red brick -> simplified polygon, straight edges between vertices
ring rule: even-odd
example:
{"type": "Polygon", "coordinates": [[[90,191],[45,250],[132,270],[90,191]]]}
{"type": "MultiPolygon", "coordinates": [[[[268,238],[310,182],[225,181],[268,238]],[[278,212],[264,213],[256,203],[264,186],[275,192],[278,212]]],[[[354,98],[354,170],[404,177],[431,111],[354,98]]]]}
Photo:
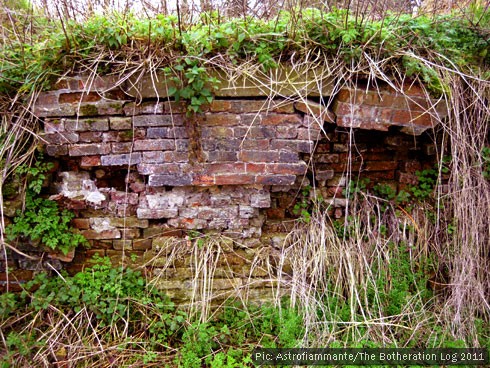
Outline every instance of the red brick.
{"type": "Polygon", "coordinates": [[[228,112],[231,110],[232,102],[230,101],[224,100],[226,101],[220,100],[213,100],[209,106],[209,110],[212,112],[228,112]]]}
{"type": "Polygon", "coordinates": [[[79,135],[75,133],[69,132],[56,132],[58,133],[45,134],[41,136],[42,139],[49,144],[60,144],[75,143],[79,141],[79,135]]]}
{"type": "Polygon", "coordinates": [[[393,161],[368,161],[365,166],[366,171],[385,171],[394,170],[398,167],[398,163],[393,161]]]}
{"type": "Polygon", "coordinates": [[[254,163],[246,163],[246,169],[245,171],[250,174],[258,174],[265,173],[266,171],[266,164],[254,163]]]}
{"type": "Polygon", "coordinates": [[[215,175],[215,185],[235,185],[248,184],[252,184],[256,181],[254,175],[246,174],[231,174],[229,175],[215,175]]]}
{"type": "Polygon", "coordinates": [[[395,124],[406,124],[411,122],[416,116],[411,111],[405,110],[394,110],[393,113],[392,119],[395,124]]]}
{"type": "Polygon", "coordinates": [[[203,126],[234,126],[239,124],[240,118],[237,114],[218,113],[214,113],[212,114],[207,114],[202,118],[200,118],[198,124],[203,124],[203,126]]]}
{"type": "Polygon", "coordinates": [[[117,239],[121,238],[121,234],[119,230],[115,229],[111,230],[107,230],[100,232],[98,232],[94,230],[84,230],[81,232],[82,234],[86,239],[93,240],[117,239]]]}
{"type": "Polygon", "coordinates": [[[314,161],[320,163],[338,163],[339,161],[339,154],[315,154],[314,157],[314,161]]]}
{"type": "Polygon", "coordinates": [[[76,144],[69,147],[69,156],[86,156],[93,155],[106,154],[110,153],[111,149],[111,145],[102,143],[100,144],[76,144]]]}
{"type": "Polygon", "coordinates": [[[132,142],[121,142],[117,143],[113,143],[111,144],[112,148],[111,151],[115,154],[126,153],[130,153],[132,149],[132,142]]]}
{"type": "Polygon", "coordinates": [[[279,153],[274,151],[242,151],[239,153],[239,157],[240,161],[249,162],[276,162],[279,158],[279,153]]]}
{"type": "Polygon", "coordinates": [[[54,133],[61,132],[65,130],[64,124],[64,120],[62,119],[45,119],[44,124],[44,132],[47,133],[54,133]]]}
{"type": "Polygon", "coordinates": [[[152,248],[152,239],[140,239],[138,240],[133,240],[133,249],[136,250],[148,250],[152,248]]]}
{"type": "Polygon", "coordinates": [[[97,93],[93,92],[87,93],[78,92],[72,93],[74,92],[70,93],[64,93],[60,94],[59,99],[59,103],[69,103],[90,102],[96,102],[101,100],[103,98],[97,93]]]}
{"type": "Polygon", "coordinates": [[[131,228],[129,229],[121,229],[121,238],[124,239],[134,239],[140,237],[141,233],[140,229],[135,228],[131,228]]]}
{"type": "Polygon", "coordinates": [[[284,174],[303,175],[306,173],[307,169],[307,165],[303,162],[304,163],[299,163],[293,164],[289,163],[267,164],[266,166],[266,170],[268,173],[275,174],[284,174]]]}
{"type": "Polygon", "coordinates": [[[280,208],[268,208],[270,209],[266,209],[266,214],[268,219],[284,219],[285,217],[285,210],[280,208]]]}
{"type": "Polygon", "coordinates": [[[349,103],[345,103],[339,102],[333,106],[333,111],[337,116],[338,117],[343,116],[347,116],[356,115],[361,107],[358,105],[354,105],[349,103]]]}
{"type": "Polygon", "coordinates": [[[207,164],[204,166],[204,170],[208,175],[219,174],[233,174],[244,173],[245,171],[245,163],[210,163],[212,164],[207,164]]]}
{"type": "Polygon", "coordinates": [[[100,166],[101,164],[101,160],[100,156],[84,156],[81,158],[81,162],[80,165],[82,168],[96,166],[100,166]]]}
{"type": "Polygon", "coordinates": [[[269,140],[267,139],[244,139],[241,145],[241,149],[248,150],[263,150],[268,148],[269,146],[269,140]]]}
{"type": "Polygon", "coordinates": [[[68,146],[66,145],[49,145],[46,147],[46,151],[49,156],[55,156],[53,157],[62,156],[68,155],[68,146]]]}
{"type": "Polygon", "coordinates": [[[151,164],[146,163],[138,164],[138,172],[143,175],[158,174],[175,174],[183,172],[183,167],[181,164],[173,163],[151,164]]]}
{"type": "Polygon", "coordinates": [[[74,228],[85,230],[90,228],[90,224],[89,219],[83,218],[76,218],[72,220],[71,223],[74,228]]]}
{"type": "Polygon", "coordinates": [[[93,132],[89,131],[91,132],[80,132],[79,135],[79,141],[81,142],[94,143],[98,143],[102,142],[102,132],[93,132]]]}
{"type": "Polygon", "coordinates": [[[373,172],[363,174],[363,177],[369,178],[374,184],[380,180],[394,180],[395,178],[395,173],[394,169],[389,171],[385,171],[373,172]]]}
{"type": "Polygon", "coordinates": [[[168,139],[147,139],[141,140],[134,141],[134,151],[150,151],[154,150],[158,151],[165,150],[171,150],[175,149],[175,141],[168,139]]]}
{"type": "Polygon", "coordinates": [[[296,179],[296,175],[257,175],[256,178],[255,182],[256,184],[267,185],[293,185],[296,179]]]}
{"type": "Polygon", "coordinates": [[[185,163],[189,162],[189,153],[187,152],[179,152],[171,151],[169,152],[164,152],[164,162],[172,162],[185,163]]]}
{"type": "Polygon", "coordinates": [[[294,126],[299,126],[302,122],[302,118],[298,115],[284,114],[270,114],[262,117],[261,121],[261,125],[282,125],[291,124],[294,126]]]}
{"type": "Polygon", "coordinates": [[[192,185],[203,186],[214,185],[215,183],[215,178],[214,176],[198,174],[195,174],[193,177],[192,185]]]}

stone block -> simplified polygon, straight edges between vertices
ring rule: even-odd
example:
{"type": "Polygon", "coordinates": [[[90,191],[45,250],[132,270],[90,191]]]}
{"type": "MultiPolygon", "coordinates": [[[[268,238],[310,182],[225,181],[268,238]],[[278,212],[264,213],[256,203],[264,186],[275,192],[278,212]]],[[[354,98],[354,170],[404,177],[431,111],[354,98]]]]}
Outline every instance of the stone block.
{"type": "Polygon", "coordinates": [[[241,205],[239,207],[239,216],[242,218],[252,218],[258,216],[258,209],[251,206],[241,205]]]}
{"type": "Polygon", "coordinates": [[[146,195],[146,200],[150,209],[163,209],[180,207],[184,204],[185,200],[185,194],[181,193],[169,192],[160,193],[151,195],[150,194],[146,195]]]}

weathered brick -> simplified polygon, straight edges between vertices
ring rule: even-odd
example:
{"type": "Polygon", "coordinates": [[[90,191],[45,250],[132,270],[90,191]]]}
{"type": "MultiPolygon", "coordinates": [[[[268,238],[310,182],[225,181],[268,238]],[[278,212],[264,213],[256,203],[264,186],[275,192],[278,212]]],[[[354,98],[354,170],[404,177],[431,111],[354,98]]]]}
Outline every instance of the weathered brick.
{"type": "Polygon", "coordinates": [[[266,125],[285,125],[290,124],[294,126],[298,126],[301,124],[302,120],[300,116],[299,115],[285,114],[269,114],[263,116],[261,122],[261,124],[266,125]]]}
{"type": "Polygon", "coordinates": [[[298,162],[299,158],[299,156],[298,152],[293,152],[284,150],[280,150],[282,151],[279,151],[279,158],[278,162],[285,163],[294,163],[298,162]]]}
{"type": "Polygon", "coordinates": [[[146,163],[142,163],[138,165],[138,171],[141,175],[160,174],[177,174],[182,172],[183,168],[181,164],[171,163],[154,164],[146,163]]]}
{"type": "Polygon", "coordinates": [[[77,143],[79,140],[79,135],[75,133],[67,132],[59,132],[55,133],[45,134],[41,135],[42,139],[49,144],[60,144],[77,143]]]}
{"type": "Polygon", "coordinates": [[[251,195],[250,200],[250,206],[256,208],[269,208],[271,205],[271,198],[270,193],[266,192],[267,193],[256,193],[251,195]]]}
{"type": "Polygon", "coordinates": [[[239,157],[240,161],[249,162],[275,162],[279,160],[279,152],[275,151],[242,151],[239,153],[239,157]]]}
{"type": "Polygon", "coordinates": [[[265,173],[266,171],[266,164],[264,163],[245,163],[246,167],[245,172],[251,174],[258,174],[265,173]]]}
{"type": "Polygon", "coordinates": [[[89,229],[90,227],[89,219],[83,218],[76,218],[71,220],[71,224],[74,228],[84,230],[89,229]]]}
{"type": "Polygon", "coordinates": [[[182,126],[184,119],[182,115],[172,114],[174,115],[141,115],[133,117],[133,127],[144,127],[165,126],[182,126]]]}
{"type": "Polygon", "coordinates": [[[136,250],[148,250],[152,248],[152,240],[150,239],[134,239],[133,242],[133,249],[136,250]]]}
{"type": "Polygon", "coordinates": [[[101,157],[99,156],[83,156],[81,159],[80,166],[83,168],[87,168],[95,166],[100,166],[101,164],[101,157]]]}
{"type": "Polygon", "coordinates": [[[111,146],[112,147],[111,149],[112,153],[116,154],[129,153],[131,152],[132,148],[132,142],[118,142],[116,143],[112,143],[111,146]]]}
{"type": "Polygon", "coordinates": [[[255,180],[255,179],[254,175],[248,174],[229,174],[227,175],[215,175],[215,178],[214,183],[217,185],[232,185],[253,184],[255,180]]]}
{"type": "Polygon", "coordinates": [[[110,230],[106,230],[99,232],[98,232],[94,230],[84,230],[80,233],[87,239],[90,240],[95,239],[93,240],[110,239],[118,239],[122,236],[121,235],[120,231],[116,229],[112,229],[110,230]]]}
{"type": "Polygon", "coordinates": [[[125,142],[144,139],[146,136],[146,130],[142,128],[131,130],[110,131],[102,133],[103,141],[106,142],[125,142]]]}
{"type": "Polygon", "coordinates": [[[239,217],[244,218],[252,218],[258,216],[258,209],[251,206],[241,205],[239,207],[239,217]]]}
{"type": "Polygon", "coordinates": [[[134,217],[128,217],[122,218],[110,217],[109,220],[110,225],[115,227],[122,228],[148,228],[149,224],[148,220],[141,219],[134,217]]]}
{"type": "Polygon", "coordinates": [[[294,103],[294,107],[298,110],[306,114],[312,115],[317,119],[323,123],[323,121],[334,123],[335,121],[335,117],[333,113],[326,107],[320,104],[311,101],[301,102],[294,103]]]}
{"type": "Polygon", "coordinates": [[[321,129],[314,127],[315,128],[301,128],[297,129],[297,138],[300,140],[311,140],[315,141],[320,139],[322,135],[322,133],[321,129]]]}
{"type": "Polygon", "coordinates": [[[214,113],[212,114],[206,114],[201,120],[198,124],[203,124],[203,126],[232,126],[238,125],[240,121],[239,115],[229,114],[214,113]]]}
{"type": "Polygon", "coordinates": [[[141,235],[141,230],[137,228],[124,228],[126,229],[121,229],[121,238],[124,239],[135,239],[140,237],[141,235]]]}
{"type": "Polygon", "coordinates": [[[109,124],[108,119],[104,118],[95,118],[93,119],[66,119],[64,123],[65,125],[65,130],[70,131],[105,131],[109,130],[109,124]]]}
{"type": "Polygon", "coordinates": [[[102,132],[94,132],[88,131],[90,132],[80,132],[79,135],[79,140],[80,142],[93,143],[98,143],[102,142],[102,132]]]}
{"type": "Polygon", "coordinates": [[[305,162],[301,162],[297,163],[286,163],[266,164],[266,172],[273,174],[283,174],[304,175],[307,170],[307,166],[305,162]]]}
{"type": "Polygon", "coordinates": [[[141,154],[139,153],[131,153],[127,154],[123,154],[113,155],[102,156],[101,158],[101,162],[103,166],[111,166],[128,165],[132,165],[139,164],[141,160],[141,154]]]}
{"type": "Polygon", "coordinates": [[[207,227],[207,221],[203,219],[187,218],[173,218],[168,220],[168,225],[173,227],[187,229],[191,230],[196,229],[203,229],[207,227]]]}
{"type": "Polygon", "coordinates": [[[213,151],[209,152],[204,152],[204,156],[206,157],[206,161],[209,162],[233,162],[237,161],[238,157],[238,153],[237,152],[225,151],[213,151]]]}
{"type": "Polygon", "coordinates": [[[53,157],[59,156],[63,156],[68,155],[68,146],[66,145],[49,145],[46,147],[46,151],[49,156],[55,156],[53,157]]]}
{"type": "Polygon", "coordinates": [[[185,163],[189,162],[189,153],[187,152],[182,152],[168,151],[163,153],[164,161],[165,162],[185,163]]]}
{"type": "Polygon", "coordinates": [[[202,207],[198,208],[197,218],[201,219],[210,220],[217,218],[228,219],[233,219],[237,217],[238,213],[238,206],[226,206],[224,207],[213,208],[211,207],[202,207]]]}
{"type": "Polygon", "coordinates": [[[318,180],[328,180],[333,178],[335,173],[334,174],[334,170],[317,170],[313,173],[315,174],[315,179],[318,180]]]}
{"type": "Polygon", "coordinates": [[[144,163],[161,163],[165,162],[164,153],[165,152],[159,151],[151,151],[147,152],[142,152],[142,157],[141,162],[144,163]]]}
{"type": "MultiPolygon", "coordinates": [[[[124,191],[112,191],[110,194],[111,201],[116,204],[124,204],[137,205],[138,203],[138,194],[124,191]]],[[[130,226],[131,222],[132,217],[125,217],[126,222],[122,221],[123,224],[126,223],[126,226],[130,226]]]]}
{"type": "Polygon", "coordinates": [[[201,137],[204,138],[229,138],[234,136],[234,129],[230,127],[210,126],[204,126],[202,129],[201,133],[201,137]]]}
{"type": "Polygon", "coordinates": [[[192,185],[199,186],[207,186],[214,185],[215,183],[215,176],[213,175],[193,174],[193,178],[192,185]]]}
{"type": "Polygon", "coordinates": [[[238,127],[234,128],[234,138],[259,139],[267,139],[276,137],[276,131],[274,127],[268,126],[250,126],[248,127],[238,127]]]}
{"type": "Polygon", "coordinates": [[[366,171],[385,171],[394,170],[397,168],[398,164],[397,162],[391,161],[368,161],[365,166],[366,171]]]}
{"type": "Polygon", "coordinates": [[[172,175],[158,174],[154,174],[149,176],[148,186],[184,186],[192,184],[192,179],[191,175],[187,174],[182,175],[172,175]]]}
{"type": "Polygon", "coordinates": [[[81,156],[109,154],[111,149],[110,144],[106,144],[102,143],[96,144],[77,144],[69,146],[69,156],[81,156]]]}
{"type": "Polygon", "coordinates": [[[171,150],[175,149],[175,141],[168,139],[147,139],[141,140],[134,141],[134,151],[150,151],[154,150],[158,151],[165,150],[171,150]]]}
{"type": "Polygon", "coordinates": [[[69,104],[55,104],[53,105],[35,105],[34,110],[34,114],[39,117],[59,117],[76,116],[76,106],[69,104]]]}
{"type": "Polygon", "coordinates": [[[257,175],[256,178],[255,182],[256,184],[267,185],[291,185],[295,183],[296,177],[295,175],[257,175]]]}
{"type": "Polygon", "coordinates": [[[80,92],[73,92],[69,93],[61,93],[59,96],[59,103],[69,103],[90,102],[96,102],[101,100],[102,96],[95,92],[84,93],[80,92]]]}
{"type": "Polygon", "coordinates": [[[116,250],[132,250],[132,240],[124,239],[120,239],[122,240],[114,240],[113,243],[113,248],[116,250]]]}
{"type": "Polygon", "coordinates": [[[124,108],[124,114],[127,116],[139,115],[150,114],[162,114],[164,111],[164,102],[146,102],[139,104],[133,102],[125,105],[124,108]]]}
{"type": "Polygon", "coordinates": [[[128,130],[132,129],[132,119],[127,117],[110,117],[109,120],[110,124],[110,128],[113,130],[128,130]]]}
{"type": "Polygon", "coordinates": [[[240,148],[244,150],[264,150],[269,148],[269,140],[267,139],[246,139],[242,141],[241,140],[240,148]]]}
{"type": "Polygon", "coordinates": [[[65,131],[64,123],[64,119],[45,119],[44,124],[44,132],[47,133],[54,133],[61,132],[65,131]]]}
{"type": "Polygon", "coordinates": [[[208,163],[210,164],[205,164],[204,167],[203,171],[210,175],[215,174],[227,174],[244,173],[245,171],[245,164],[243,163],[208,163]]]}
{"type": "Polygon", "coordinates": [[[176,208],[160,209],[154,209],[138,208],[137,211],[137,217],[141,219],[158,219],[167,218],[169,219],[174,218],[178,216],[178,209],[176,208]]]}

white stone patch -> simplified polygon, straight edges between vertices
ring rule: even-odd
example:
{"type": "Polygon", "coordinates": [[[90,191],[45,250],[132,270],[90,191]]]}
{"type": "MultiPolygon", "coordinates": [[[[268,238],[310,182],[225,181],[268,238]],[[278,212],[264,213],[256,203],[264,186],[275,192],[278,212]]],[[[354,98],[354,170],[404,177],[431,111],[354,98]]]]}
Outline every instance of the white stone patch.
{"type": "Polygon", "coordinates": [[[91,228],[97,232],[100,233],[104,231],[117,229],[113,226],[111,224],[111,219],[109,218],[91,218],[90,221],[91,228]]]}
{"type": "Polygon", "coordinates": [[[85,172],[75,172],[71,171],[69,172],[62,172],[60,175],[62,179],[62,182],[59,189],[60,194],[71,199],[84,200],[95,205],[100,205],[107,197],[99,191],[94,181],[90,179],[89,173],[85,172]]]}

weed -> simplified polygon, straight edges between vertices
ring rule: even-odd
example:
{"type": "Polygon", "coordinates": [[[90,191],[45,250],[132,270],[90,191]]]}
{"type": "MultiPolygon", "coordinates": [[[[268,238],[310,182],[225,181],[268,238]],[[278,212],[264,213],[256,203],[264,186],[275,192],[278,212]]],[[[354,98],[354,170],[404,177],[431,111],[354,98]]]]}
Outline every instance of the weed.
{"type": "Polygon", "coordinates": [[[56,202],[40,197],[42,186],[46,178],[46,172],[52,167],[52,163],[43,163],[41,156],[31,168],[25,165],[20,166],[17,170],[18,174],[27,176],[28,185],[25,195],[25,207],[23,211],[18,210],[12,224],[6,227],[7,239],[11,242],[15,241],[23,237],[47,247],[53,250],[59,250],[66,254],[73,249],[80,245],[86,245],[88,244],[85,238],[74,230],[70,225],[70,221],[74,217],[73,213],[66,210],[60,210],[56,202]]]}

